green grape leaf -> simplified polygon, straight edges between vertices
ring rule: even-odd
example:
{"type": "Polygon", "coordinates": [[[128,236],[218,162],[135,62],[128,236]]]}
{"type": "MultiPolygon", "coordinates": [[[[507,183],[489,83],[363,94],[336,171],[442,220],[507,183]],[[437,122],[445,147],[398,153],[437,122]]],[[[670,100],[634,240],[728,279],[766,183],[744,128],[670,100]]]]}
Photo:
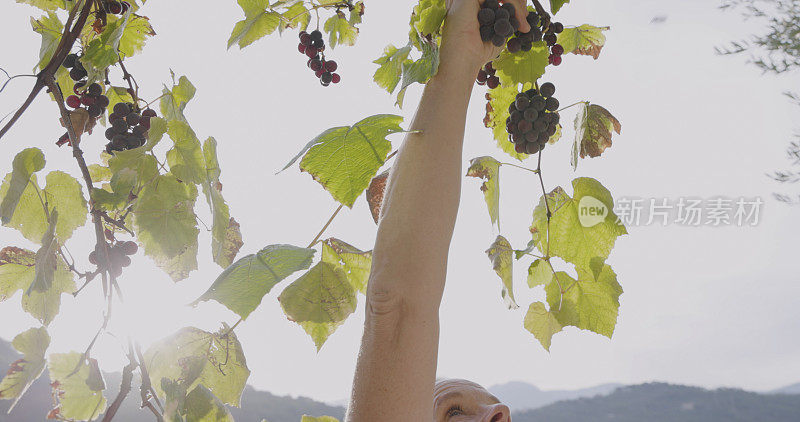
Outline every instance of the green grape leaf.
{"type": "Polygon", "coordinates": [[[110,181],[113,175],[109,168],[105,166],[98,164],[90,164],[88,168],[90,176],[93,182],[105,182],[110,181]]]}
{"type": "Polygon", "coordinates": [[[45,165],[45,161],[43,153],[37,148],[27,148],[16,155],[12,164],[12,172],[7,176],[0,194],[2,201],[0,201],[0,219],[3,225],[8,225],[11,221],[16,209],[25,190],[28,188],[30,179],[33,174],[43,169],[45,165]]]}
{"type": "Polygon", "coordinates": [[[288,7],[286,11],[282,13],[278,29],[281,33],[288,28],[297,28],[301,31],[307,30],[311,17],[310,11],[305,7],[303,2],[297,2],[288,7]]]}
{"type": "Polygon", "coordinates": [[[536,259],[530,266],[528,270],[528,283],[529,287],[533,288],[540,285],[547,285],[553,280],[553,271],[547,261],[540,259],[536,259]]]}
{"type": "Polygon", "coordinates": [[[571,198],[559,186],[541,199],[533,214],[533,222],[529,230],[538,237],[536,246],[544,255],[557,256],[579,267],[587,267],[591,259],[596,257],[607,258],[618,236],[628,233],[613,211],[614,207],[613,199],[609,191],[593,178],[576,178],[572,182],[575,197],[571,198]],[[548,202],[552,215],[548,231],[545,198],[548,202]]]}
{"type": "Polygon", "coordinates": [[[365,6],[363,1],[357,1],[349,11],[350,16],[349,21],[352,26],[362,23],[362,19],[365,12],[365,6]]]}
{"type": "Polygon", "coordinates": [[[65,0],[16,0],[17,3],[21,3],[30,5],[36,7],[45,11],[53,11],[66,8],[65,4],[65,0]]]}
{"type": "Polygon", "coordinates": [[[140,192],[133,211],[133,221],[139,240],[143,244],[146,254],[154,259],[156,263],[168,268],[175,274],[183,274],[196,268],[196,254],[199,230],[194,212],[194,206],[198,192],[194,185],[181,182],[171,174],[158,176],[140,192]],[[177,262],[172,259],[181,257],[177,262]]]}
{"type": "Polygon", "coordinates": [[[125,151],[116,151],[113,156],[109,159],[108,164],[109,168],[113,174],[117,174],[126,169],[133,170],[137,177],[137,187],[140,187],[151,184],[159,174],[157,162],[153,155],[147,153],[146,146],[125,151]]]}
{"type": "Polygon", "coordinates": [[[170,170],[179,180],[196,184],[202,184],[206,179],[205,161],[200,142],[192,129],[185,121],[173,120],[168,123],[168,135],[173,140],[174,144],[173,148],[168,151],[166,155],[170,170]]]}
{"type": "Polygon", "coordinates": [[[241,258],[222,272],[207,291],[191,305],[195,306],[204,301],[215,300],[245,319],[259,306],[264,296],[278,283],[298,271],[306,269],[311,265],[315,250],[287,245],[270,245],[255,254],[251,254],[241,258]]]}
{"type": "Polygon", "coordinates": [[[530,306],[524,320],[524,325],[525,329],[532,333],[548,352],[550,349],[552,336],[562,330],[562,326],[556,317],[552,313],[547,310],[542,302],[533,302],[530,306]]]}
{"type": "Polygon", "coordinates": [[[36,252],[13,247],[7,247],[0,250],[0,302],[13,297],[17,291],[21,290],[28,293],[22,295],[22,307],[24,311],[32,315],[44,325],[49,325],[58,313],[60,308],[61,294],[66,293],[71,293],[75,291],[75,286],[73,275],[63,262],[59,262],[54,274],[53,282],[47,291],[41,292],[31,288],[36,274],[36,252]]]}
{"type": "Polygon", "coordinates": [[[578,55],[586,55],[591,56],[596,60],[599,56],[605,44],[606,38],[602,31],[610,30],[610,27],[597,27],[589,24],[585,24],[578,27],[569,28],[565,28],[562,33],[558,34],[558,43],[564,47],[564,54],[570,53],[578,55]]]}
{"type": "Polygon", "coordinates": [[[612,115],[609,111],[598,105],[587,103],[582,104],[575,121],[576,134],[571,157],[571,162],[573,169],[576,169],[578,164],[578,157],[583,158],[588,156],[593,158],[599,156],[608,148],[612,146],[612,130],[621,135],[621,124],[617,118],[612,115]]]}
{"type": "Polygon", "coordinates": [[[151,123],[151,127],[148,131],[147,142],[143,148],[147,150],[152,150],[162,139],[164,134],[166,134],[168,130],[168,122],[166,119],[158,117],[153,117],[150,119],[151,123]]]}
{"type": "Polygon", "coordinates": [[[425,84],[437,73],[440,62],[440,55],[439,48],[435,43],[431,42],[421,41],[422,55],[418,60],[414,61],[407,60],[402,63],[402,81],[400,89],[398,92],[396,104],[402,108],[404,97],[406,90],[411,84],[416,83],[425,84]]]}
{"type": "Polygon", "coordinates": [[[377,84],[391,94],[393,93],[401,79],[403,64],[408,61],[408,57],[411,51],[411,46],[409,45],[399,49],[389,44],[384,50],[384,54],[372,63],[378,64],[379,68],[375,72],[373,78],[377,84]]]}
{"type": "Polygon", "coordinates": [[[526,249],[522,250],[514,250],[515,255],[515,259],[518,260],[522,258],[527,254],[528,254],[533,251],[536,247],[536,240],[532,240],[528,242],[526,249]]]}
{"type": "Polygon", "coordinates": [[[549,49],[544,42],[534,42],[532,49],[528,52],[511,53],[507,50],[503,50],[498,58],[492,61],[492,65],[497,71],[497,75],[500,79],[502,85],[506,86],[511,85],[515,88],[517,84],[533,84],[545,73],[545,69],[548,64],[549,49]]]}
{"type": "Polygon", "coordinates": [[[281,14],[271,11],[267,11],[268,0],[238,0],[237,2],[242,9],[246,18],[236,23],[228,41],[228,49],[237,43],[240,48],[246,47],[261,38],[273,32],[278,28],[281,18],[281,14]]]}
{"type": "Polygon", "coordinates": [[[201,385],[198,385],[185,397],[184,412],[187,422],[234,422],[234,418],[223,402],[219,399],[208,389],[201,385]]]}
{"type": "Polygon", "coordinates": [[[138,179],[136,172],[128,168],[124,168],[113,175],[109,184],[102,189],[93,189],[91,196],[95,207],[108,212],[119,211],[123,210],[128,203],[131,194],[137,185],[138,179]]]}
{"type": "Polygon", "coordinates": [[[499,178],[499,174],[501,163],[492,157],[486,156],[472,159],[466,176],[480,178],[483,182],[480,189],[484,194],[486,204],[487,204],[492,224],[499,224],[499,199],[500,193],[499,178]]]}
{"type": "Polygon", "coordinates": [[[512,254],[513,250],[507,239],[500,234],[486,252],[492,264],[493,268],[500,278],[502,283],[502,296],[506,305],[510,309],[514,309],[519,308],[514,299],[513,286],[513,265],[512,254]]]}
{"type": "Polygon", "coordinates": [[[187,383],[182,379],[179,381],[174,381],[167,378],[161,378],[161,386],[165,396],[163,418],[164,422],[187,422],[181,413],[185,413],[185,403],[187,392],[187,383]]]}
{"type": "Polygon", "coordinates": [[[384,114],[367,117],[351,126],[345,126],[328,129],[308,143],[281,171],[285,170],[302,157],[300,164],[301,170],[307,172],[327,190],[339,202],[350,207],[368,186],[372,178],[384,164],[391,148],[391,142],[387,139],[387,135],[405,131],[399,126],[403,120],[402,116],[384,114]]]}
{"type": "Polygon", "coordinates": [[[354,312],[357,304],[356,292],[345,273],[340,266],[326,262],[319,262],[307,272],[283,290],[279,299],[282,308],[289,319],[300,324],[313,339],[319,351],[329,335],[350,315],[354,312]]]}
{"type": "Polygon", "coordinates": [[[119,48],[121,40],[128,24],[131,20],[133,11],[129,9],[123,16],[119,17],[108,15],[108,22],[105,28],[99,37],[93,39],[85,49],[81,61],[86,67],[91,66],[99,71],[107,68],[120,60],[119,48]]]}
{"type": "Polygon", "coordinates": [[[366,294],[367,285],[370,273],[372,260],[372,251],[362,251],[347,243],[335,238],[328,238],[322,244],[322,261],[338,267],[345,273],[348,281],[356,291],[366,294]]]}
{"type": "Polygon", "coordinates": [[[107,403],[102,390],[92,390],[87,382],[91,373],[91,367],[83,359],[83,354],[76,352],[56,353],[50,355],[48,365],[53,396],[57,398],[57,405],[53,412],[61,418],[88,421],[94,420],[104,412],[107,403]],[[80,368],[74,373],[75,368],[80,368]]]}
{"type": "Polygon", "coordinates": [[[182,380],[186,381],[188,392],[198,385],[205,386],[223,403],[239,407],[242,393],[250,374],[241,345],[233,331],[227,326],[216,333],[211,333],[192,327],[183,328],[174,334],[155,343],[144,353],[144,360],[147,366],[153,387],[159,395],[165,396],[162,379],[177,381],[182,380]],[[193,374],[187,379],[187,373],[193,374]]]}
{"type": "Polygon", "coordinates": [[[548,305],[551,312],[562,326],[573,326],[611,338],[615,329],[619,307],[619,296],[624,292],[619,284],[615,272],[599,257],[594,257],[587,267],[576,266],[578,281],[563,272],[557,273],[558,283],[552,282],[546,287],[548,305]]]}
{"type": "Polygon", "coordinates": [[[424,38],[429,35],[434,35],[439,33],[447,13],[447,8],[444,0],[420,0],[418,4],[414,7],[410,25],[416,32],[424,38]]]}
{"type": "Polygon", "coordinates": [[[148,36],[155,36],[156,34],[147,17],[133,14],[124,29],[122,36],[119,41],[118,48],[122,59],[133,56],[141,51],[144,47],[148,36]]]}
{"type": "Polygon", "coordinates": [[[550,0],[551,11],[553,15],[557,14],[564,5],[570,2],[570,0],[550,0]]]}
{"type": "MultiPolygon", "coordinates": [[[[44,326],[30,329],[16,336],[12,341],[12,345],[18,352],[22,353],[23,357],[11,363],[5,377],[0,382],[0,399],[14,400],[7,411],[11,412],[33,382],[41,376],[46,363],[45,355],[50,343],[50,337],[44,326]]],[[[2,264],[0,264],[0,274],[2,274],[2,264]]]]}
{"type": "Polygon", "coordinates": [[[521,161],[530,155],[517,153],[513,143],[509,140],[509,136],[506,127],[506,121],[510,116],[509,107],[515,99],[518,92],[516,85],[510,86],[501,85],[498,88],[489,90],[488,95],[488,102],[484,119],[484,125],[488,128],[492,130],[493,137],[496,141],[499,148],[514,158],[521,161]]]}
{"type": "Polygon", "coordinates": [[[184,114],[184,110],[187,104],[195,96],[196,89],[186,76],[181,76],[177,84],[174,83],[174,73],[173,75],[173,86],[170,91],[165,85],[162,92],[163,96],[160,100],[160,108],[163,118],[169,121],[174,120],[186,121],[184,114]]]}
{"type": "Polygon", "coordinates": [[[329,47],[334,48],[338,45],[346,45],[350,46],[354,45],[359,31],[345,16],[343,12],[338,11],[326,21],[324,25],[324,30],[329,34],[329,47]]]}
{"type": "Polygon", "coordinates": [[[56,268],[58,263],[56,253],[59,247],[55,234],[56,224],[58,220],[58,213],[54,211],[49,217],[48,227],[41,241],[41,247],[37,252],[35,258],[35,264],[34,279],[26,292],[28,295],[34,291],[41,293],[47,292],[52,286],[54,281],[56,268]]]}
{"type": "Polygon", "coordinates": [[[204,194],[209,205],[213,217],[212,236],[212,255],[215,262],[224,268],[230,266],[243,245],[242,237],[239,224],[230,215],[229,208],[222,195],[222,185],[219,180],[221,172],[217,156],[217,142],[213,137],[209,137],[203,144],[203,153],[205,161],[205,180],[202,186],[204,194]]]}
{"type": "Polygon", "coordinates": [[[340,422],[336,418],[329,416],[324,416],[314,417],[306,415],[303,415],[301,421],[302,422],[340,422]]]}
{"type": "MultiPolygon", "coordinates": [[[[60,41],[64,29],[63,24],[55,13],[48,11],[48,14],[38,19],[31,18],[31,24],[34,32],[39,33],[42,37],[39,53],[39,61],[34,70],[42,70],[50,61],[60,41]]],[[[42,0],[41,3],[50,3],[52,2],[42,0]]]]}

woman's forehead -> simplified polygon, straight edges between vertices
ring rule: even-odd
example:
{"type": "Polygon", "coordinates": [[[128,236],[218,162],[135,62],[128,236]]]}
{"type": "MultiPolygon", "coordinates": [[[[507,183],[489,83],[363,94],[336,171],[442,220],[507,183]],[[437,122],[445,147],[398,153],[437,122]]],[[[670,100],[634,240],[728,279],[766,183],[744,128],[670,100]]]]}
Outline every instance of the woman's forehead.
{"type": "Polygon", "coordinates": [[[456,393],[462,393],[477,394],[489,397],[494,398],[487,390],[477,383],[468,380],[458,379],[447,379],[436,382],[434,389],[434,399],[447,394],[456,393]]]}

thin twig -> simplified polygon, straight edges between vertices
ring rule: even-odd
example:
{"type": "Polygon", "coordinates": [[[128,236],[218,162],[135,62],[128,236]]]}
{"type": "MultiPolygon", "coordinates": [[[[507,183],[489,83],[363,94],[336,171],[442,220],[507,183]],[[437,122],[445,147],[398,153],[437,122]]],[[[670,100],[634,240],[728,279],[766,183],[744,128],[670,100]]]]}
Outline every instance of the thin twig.
{"type": "Polygon", "coordinates": [[[561,113],[560,112],[580,104],[588,103],[588,101],[579,101],[577,102],[557,110],[557,113],[561,113]]]}
{"type": "Polygon", "coordinates": [[[538,170],[529,169],[529,168],[522,166],[517,165],[512,163],[500,162],[501,165],[505,165],[518,168],[524,170],[531,172],[535,174],[538,174],[538,170]]]}
{"type": "Polygon", "coordinates": [[[32,74],[18,74],[20,75],[16,75],[9,77],[9,78],[0,88],[0,94],[4,90],[10,81],[16,78],[21,77],[36,77],[36,75],[32,74]]]}
{"type": "Polygon", "coordinates": [[[164,408],[161,404],[153,387],[152,387],[149,375],[143,354],[142,354],[140,345],[136,343],[135,347],[142,379],[140,390],[142,402],[142,407],[150,407],[154,414],[158,417],[160,416],[160,412],[156,411],[156,409],[152,408],[152,403],[150,403],[148,395],[153,398],[161,412],[163,412],[164,408]]]}
{"type": "Polygon", "coordinates": [[[124,225],[121,221],[116,220],[110,217],[106,212],[102,212],[101,214],[104,221],[105,221],[122,230],[126,232],[132,236],[135,236],[134,232],[133,232],[125,226],[124,225]]]}
{"type": "Polygon", "coordinates": [[[101,422],[110,422],[115,416],[127,395],[130,393],[132,385],[133,371],[136,368],[137,364],[131,352],[129,355],[129,363],[123,368],[122,379],[119,392],[114,400],[106,412],[101,422]]]}
{"type": "Polygon", "coordinates": [[[318,241],[325,231],[329,226],[344,206],[344,204],[340,204],[319,232],[314,239],[308,246],[309,249],[314,246],[318,241]]]}
{"type": "Polygon", "coordinates": [[[118,62],[123,73],[123,79],[127,81],[129,88],[129,92],[134,100],[134,104],[138,105],[139,100],[138,95],[139,88],[138,84],[131,74],[127,70],[121,58],[118,62]],[[135,84],[135,89],[133,88],[135,84]]]}

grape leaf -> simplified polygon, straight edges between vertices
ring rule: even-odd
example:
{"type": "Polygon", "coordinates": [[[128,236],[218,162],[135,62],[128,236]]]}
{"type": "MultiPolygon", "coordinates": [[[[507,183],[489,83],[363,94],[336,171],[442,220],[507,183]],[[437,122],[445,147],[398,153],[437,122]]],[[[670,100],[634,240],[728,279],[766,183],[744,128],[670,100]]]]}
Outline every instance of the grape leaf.
{"type": "Polygon", "coordinates": [[[552,336],[562,330],[562,326],[554,315],[546,309],[542,302],[533,302],[530,306],[524,320],[524,325],[525,329],[532,333],[537,340],[539,340],[543,347],[548,351],[550,350],[552,336]]]}
{"type": "Polygon", "coordinates": [[[107,68],[115,63],[120,59],[119,46],[127,25],[131,21],[133,11],[129,9],[123,16],[119,17],[108,15],[108,19],[106,27],[100,35],[92,40],[85,49],[81,61],[86,67],[91,66],[99,71],[107,68]]]}
{"type": "Polygon", "coordinates": [[[499,235],[492,245],[486,251],[496,273],[500,276],[503,287],[502,292],[502,296],[506,305],[510,309],[514,309],[519,308],[514,299],[513,286],[513,265],[512,254],[513,250],[507,239],[503,236],[499,235]]]}
{"type": "Polygon", "coordinates": [[[187,422],[234,422],[233,416],[224,404],[208,389],[201,385],[198,385],[186,396],[185,401],[184,412],[187,422]]]}
{"type": "Polygon", "coordinates": [[[286,245],[269,245],[256,254],[247,255],[241,258],[222,272],[207,291],[191,305],[195,306],[202,301],[214,300],[222,304],[244,319],[259,306],[263,297],[278,283],[298,271],[306,269],[311,265],[315,250],[286,245]]]}
{"type": "Polygon", "coordinates": [[[301,421],[302,422],[340,422],[336,418],[328,416],[324,416],[314,417],[306,415],[303,415],[301,421]]]}
{"type": "Polygon", "coordinates": [[[323,261],[318,263],[307,272],[283,290],[279,299],[282,308],[289,319],[300,324],[313,339],[319,351],[325,341],[346,318],[355,311],[357,303],[355,290],[340,266],[323,261]]]}
{"type": "Polygon", "coordinates": [[[379,221],[382,203],[389,174],[389,170],[387,170],[372,179],[365,195],[367,201],[374,221],[377,225],[379,221]]]}
{"type": "Polygon", "coordinates": [[[108,212],[119,211],[123,210],[128,203],[131,193],[137,187],[138,176],[136,172],[128,168],[124,168],[113,175],[109,185],[104,185],[103,189],[93,189],[91,195],[94,207],[108,212]]]}
{"type": "Polygon", "coordinates": [[[28,186],[32,175],[37,172],[43,169],[45,165],[45,161],[43,153],[37,148],[27,148],[16,155],[12,163],[12,172],[7,176],[0,194],[2,201],[0,201],[0,219],[3,225],[8,225],[14,214],[20,200],[28,186]]]}
{"type": "Polygon", "coordinates": [[[328,238],[322,244],[322,261],[338,267],[343,270],[346,275],[348,281],[356,291],[366,294],[367,285],[370,273],[372,260],[372,251],[362,251],[347,243],[335,238],[328,238]]]}
{"type": "Polygon", "coordinates": [[[425,84],[437,73],[440,61],[439,47],[433,42],[421,41],[422,55],[418,60],[412,61],[408,60],[402,63],[402,83],[397,95],[396,105],[402,108],[406,89],[413,83],[418,83],[425,84]]]}
{"type": "Polygon", "coordinates": [[[617,280],[616,273],[599,257],[594,257],[587,267],[577,266],[578,280],[574,279],[564,272],[559,272],[557,276],[560,283],[551,282],[546,288],[548,304],[551,312],[562,326],[572,326],[591,331],[611,338],[615,329],[619,307],[619,297],[623,291],[617,280]]]}
{"type": "Polygon", "coordinates": [[[125,151],[116,151],[113,156],[109,159],[108,166],[112,173],[117,174],[126,169],[132,170],[137,176],[137,186],[140,187],[151,184],[159,174],[157,162],[153,155],[147,154],[146,146],[125,151]]]}
{"type": "Polygon", "coordinates": [[[418,4],[414,7],[410,23],[410,26],[423,38],[429,35],[433,35],[438,34],[443,24],[447,11],[445,0],[420,0],[418,4]]]}
{"type": "Polygon", "coordinates": [[[562,135],[562,126],[560,123],[556,125],[556,131],[548,140],[548,144],[552,144],[551,145],[556,143],[561,139],[562,135]]]}
{"type": "Polygon", "coordinates": [[[400,116],[383,114],[368,117],[351,126],[345,126],[328,129],[308,143],[281,171],[287,169],[302,156],[300,169],[309,173],[339,202],[350,207],[367,187],[371,179],[383,165],[391,148],[391,143],[386,139],[387,135],[404,131],[399,125],[404,119],[400,116]]]}
{"type": "Polygon", "coordinates": [[[484,179],[480,189],[484,194],[486,204],[487,204],[492,224],[499,224],[499,197],[500,193],[499,178],[499,174],[501,163],[492,157],[486,156],[472,159],[466,176],[484,179]]]}
{"type": "Polygon", "coordinates": [[[150,119],[151,123],[151,128],[148,130],[147,141],[146,145],[143,148],[147,150],[152,150],[162,139],[164,134],[166,134],[168,130],[168,122],[166,119],[158,117],[153,117],[150,119]]]}
{"type": "Polygon", "coordinates": [[[582,103],[581,108],[576,117],[575,124],[576,134],[571,157],[571,162],[573,169],[576,169],[578,164],[578,156],[583,159],[587,156],[594,158],[599,156],[608,148],[612,146],[612,130],[621,135],[621,123],[608,110],[598,105],[587,103],[582,103]]]}
{"type": "Polygon", "coordinates": [[[225,327],[215,334],[192,327],[187,327],[153,344],[144,354],[144,360],[148,369],[152,385],[159,395],[165,395],[162,379],[177,381],[186,376],[188,366],[191,366],[191,381],[187,380],[187,392],[199,385],[205,386],[223,403],[239,407],[243,389],[250,374],[241,345],[235,334],[229,327],[225,327]]]}
{"type": "Polygon", "coordinates": [[[35,275],[35,260],[36,254],[32,251],[11,247],[0,250],[0,302],[11,298],[17,291],[22,290],[26,292],[22,297],[22,307],[24,311],[32,315],[44,325],[49,325],[59,312],[62,293],[72,293],[76,289],[72,274],[63,262],[59,262],[55,272],[53,281],[49,289],[43,293],[30,288],[34,281],[35,275]]]}
{"type": "MultiPolygon", "coordinates": [[[[31,18],[31,23],[33,30],[41,35],[42,39],[39,54],[39,61],[35,69],[42,70],[50,61],[60,41],[63,30],[63,24],[55,13],[49,11],[47,15],[37,19],[31,18]]],[[[51,3],[43,1],[41,3],[51,3]]]]}
{"type": "Polygon", "coordinates": [[[41,247],[37,252],[35,258],[35,264],[34,279],[26,292],[28,295],[34,291],[41,293],[47,292],[52,287],[58,262],[56,252],[59,247],[55,234],[55,230],[58,219],[58,213],[54,211],[49,217],[48,227],[41,241],[41,247]]]}
{"type": "Polygon", "coordinates": [[[101,390],[92,390],[87,383],[91,370],[90,366],[83,360],[83,354],[76,352],[68,353],[54,353],[49,356],[48,366],[53,394],[57,401],[55,412],[60,418],[89,421],[96,419],[106,409],[106,400],[101,390]],[[74,373],[75,368],[80,368],[74,373]]]}
{"type": "Polygon", "coordinates": [[[493,137],[496,141],[499,148],[511,156],[521,161],[530,155],[517,153],[514,148],[514,144],[509,140],[509,136],[506,129],[506,121],[510,116],[509,107],[518,93],[517,86],[501,86],[495,89],[491,89],[486,95],[488,100],[484,121],[484,125],[492,130],[493,137]]]}
{"type": "Polygon", "coordinates": [[[119,41],[118,48],[122,59],[133,56],[138,53],[144,48],[148,36],[155,36],[156,34],[149,20],[147,17],[133,14],[124,29],[122,36],[119,41]]]}
{"type": "Polygon", "coordinates": [[[206,173],[204,157],[200,142],[192,129],[185,121],[173,120],[168,123],[168,134],[174,143],[174,147],[168,151],[166,155],[170,170],[179,180],[196,184],[202,184],[206,179],[206,173]]]}
{"type": "Polygon", "coordinates": [[[135,204],[133,212],[133,221],[139,240],[143,245],[146,254],[154,259],[161,266],[169,267],[174,274],[184,273],[196,268],[196,251],[199,231],[194,210],[194,206],[198,192],[194,185],[180,182],[171,174],[157,176],[154,181],[142,189],[135,204]],[[170,260],[183,255],[178,262],[170,260]],[[184,255],[188,251],[194,250],[194,254],[184,255]],[[176,268],[168,264],[179,264],[176,268]]]}
{"type": "Polygon", "coordinates": [[[334,48],[338,45],[354,45],[359,31],[358,28],[354,27],[341,11],[338,11],[326,21],[324,25],[324,30],[329,34],[329,47],[334,48]]]}
{"type": "Polygon", "coordinates": [[[128,88],[117,86],[109,86],[106,91],[105,94],[109,100],[108,110],[113,110],[114,106],[118,103],[133,103],[133,98],[127,90],[128,88]]]}
{"type": "Polygon", "coordinates": [[[103,182],[110,181],[113,175],[109,168],[105,166],[98,164],[90,164],[88,168],[90,176],[93,182],[103,182]]]}
{"type": "Polygon", "coordinates": [[[558,34],[558,43],[564,47],[564,54],[570,53],[578,55],[586,55],[591,56],[596,60],[605,44],[606,38],[602,31],[608,31],[611,27],[597,27],[589,24],[585,24],[578,27],[569,28],[565,28],[562,33],[558,34]]]}
{"type": "Polygon", "coordinates": [[[411,46],[409,45],[399,49],[389,44],[384,50],[384,54],[372,63],[378,64],[379,68],[374,72],[373,80],[382,88],[391,94],[393,93],[401,79],[403,64],[408,61],[408,57],[411,51],[411,46]]]}
{"type": "Polygon", "coordinates": [[[65,0],[16,0],[17,3],[21,3],[28,4],[32,6],[36,7],[45,11],[53,11],[66,8],[65,4],[65,0]]]}
{"type": "Polygon", "coordinates": [[[507,50],[503,50],[498,58],[492,61],[492,65],[497,71],[497,75],[500,79],[502,85],[506,86],[511,85],[516,89],[516,84],[533,84],[545,73],[545,69],[548,64],[549,50],[544,42],[534,42],[532,49],[528,52],[511,53],[507,50]]]}
{"type": "Polygon", "coordinates": [[[243,48],[251,44],[261,38],[275,31],[278,27],[281,18],[281,14],[271,11],[267,11],[268,0],[238,0],[237,2],[242,9],[246,18],[236,23],[228,41],[228,48],[236,44],[243,48]]]}
{"type": "Polygon", "coordinates": [[[540,259],[536,259],[530,266],[528,270],[528,283],[529,287],[533,288],[539,285],[547,285],[553,280],[553,271],[547,261],[540,259]]]}
{"type": "Polygon", "coordinates": [[[570,198],[559,186],[542,198],[533,213],[533,222],[530,228],[531,232],[538,236],[536,246],[544,255],[557,256],[579,267],[587,267],[591,259],[596,257],[607,258],[618,236],[627,234],[626,227],[618,222],[618,218],[613,211],[613,199],[609,191],[596,180],[589,178],[577,178],[572,181],[575,198],[570,198]],[[603,208],[604,217],[589,227],[585,218],[582,222],[579,212],[587,210],[587,206],[603,208]],[[548,231],[545,198],[547,198],[552,215],[548,231]]]}
{"type": "Polygon", "coordinates": [[[164,86],[162,92],[163,96],[160,100],[160,108],[163,118],[167,120],[174,120],[187,121],[183,112],[187,104],[195,96],[196,89],[186,76],[181,76],[175,85],[173,73],[173,86],[171,90],[164,86]]]}
{"type": "Polygon", "coordinates": [[[550,0],[551,10],[552,14],[554,15],[559,12],[562,7],[566,4],[570,2],[570,0],[550,0]]]}
{"type": "Polygon", "coordinates": [[[212,255],[215,262],[224,268],[230,266],[243,245],[242,237],[239,224],[230,215],[229,208],[222,195],[222,185],[219,180],[221,172],[217,157],[217,142],[213,137],[209,137],[203,144],[203,153],[205,160],[205,181],[202,186],[213,217],[212,236],[212,255]]]}
{"type": "MultiPolygon", "coordinates": [[[[282,18],[280,21],[278,29],[281,34],[286,28],[297,28],[302,31],[306,30],[309,24],[311,17],[310,11],[304,6],[303,2],[297,2],[288,7],[286,11],[281,14],[282,18]]],[[[275,5],[272,6],[274,9],[275,5]]]]}
{"type": "MultiPolygon", "coordinates": [[[[30,329],[16,336],[12,342],[13,347],[19,352],[23,354],[22,358],[12,362],[5,376],[0,383],[0,399],[14,400],[7,411],[11,412],[33,382],[41,376],[46,363],[45,354],[50,342],[50,337],[44,326],[30,329]]],[[[2,267],[0,262],[0,274],[2,274],[2,267]]]]}

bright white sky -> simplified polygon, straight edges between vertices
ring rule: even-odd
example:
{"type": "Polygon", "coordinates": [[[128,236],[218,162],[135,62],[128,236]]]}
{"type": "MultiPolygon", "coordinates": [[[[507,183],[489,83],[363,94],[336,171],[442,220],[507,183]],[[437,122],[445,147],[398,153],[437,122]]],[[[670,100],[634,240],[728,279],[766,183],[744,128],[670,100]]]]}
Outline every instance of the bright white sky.
{"type": "MultiPolygon", "coordinates": [[[[573,129],[567,127],[565,140],[546,150],[544,168],[547,187],[567,186],[573,176],[597,177],[618,197],[761,197],[766,201],[758,227],[631,227],[609,258],[625,290],[614,340],[570,328],[555,337],[549,355],[521,325],[528,303],[537,298],[524,283],[527,264],[515,267],[519,311],[506,311],[499,294],[499,284],[483,251],[495,238],[476,179],[463,183],[462,206],[451,252],[448,285],[441,314],[440,375],[466,377],[487,385],[520,379],[544,388],[578,388],[606,382],[634,383],[655,380],[709,386],[737,386],[761,391],[800,381],[800,317],[796,243],[799,210],[773,201],[771,193],[781,189],[764,174],[787,166],[784,153],[798,111],[780,93],[798,83],[797,76],[763,76],[742,57],[716,57],[712,47],[746,36],[754,26],[715,9],[716,2],[575,0],[558,17],[566,24],[612,25],[601,60],[572,56],[544,78],[555,82],[562,105],[585,99],[608,107],[623,123],[623,133],[602,159],[584,161],[573,175],[568,158],[573,129]],[[656,15],[669,16],[663,25],[648,23],[656,15]]],[[[340,63],[343,84],[323,89],[296,50],[295,34],[265,39],[242,51],[225,49],[228,34],[241,13],[233,0],[200,3],[152,1],[144,9],[159,34],[129,66],[148,98],[156,98],[171,69],[188,76],[199,91],[186,113],[199,137],[217,137],[226,197],[243,230],[246,254],[272,243],[308,244],[336,206],[316,182],[296,169],[273,176],[310,138],[332,126],[349,124],[375,113],[397,113],[412,117],[421,88],[411,87],[404,111],[393,108],[393,99],[372,83],[373,60],[387,43],[405,44],[411,2],[369,2],[358,45],[328,53],[340,63]]],[[[335,401],[348,396],[363,320],[363,303],[318,354],[303,331],[284,317],[276,301],[278,287],[238,330],[256,388],[335,401]]],[[[117,307],[115,333],[130,331],[146,345],[186,324],[211,329],[236,321],[235,314],[212,302],[193,309],[185,306],[205,290],[221,270],[211,262],[208,233],[201,234],[201,269],[176,286],[146,258],[140,257],[122,280],[127,307],[117,307]]],[[[30,145],[45,150],[48,171],[62,168],[79,175],[68,150],[53,146],[60,133],[55,105],[41,96],[1,144],[0,175],[9,172],[13,154],[30,145]]],[[[77,299],[64,296],[61,315],[52,325],[53,351],[83,350],[101,322],[98,285],[77,299]]],[[[39,37],[30,31],[30,6],[3,4],[0,37],[5,41],[0,65],[13,74],[29,72],[38,57],[39,37]]],[[[504,232],[516,246],[526,245],[532,205],[540,193],[529,174],[503,168],[501,214],[504,232]]],[[[362,197],[352,211],[342,213],[327,232],[357,246],[370,249],[376,230],[362,197]]],[[[476,87],[471,104],[464,159],[485,155],[502,156],[482,123],[484,89],[476,87]]],[[[0,336],[8,339],[37,323],[19,308],[19,296],[0,305],[0,336]]],[[[95,349],[106,370],[119,370],[123,361],[119,339],[105,335],[95,349]]],[[[0,97],[0,114],[12,111],[27,95],[32,79],[17,79],[0,97]]],[[[75,255],[86,256],[92,232],[87,227],[68,244],[75,255]]],[[[12,230],[0,228],[0,245],[33,246],[12,230]]],[[[98,132],[82,145],[93,161],[106,141],[98,132]]],[[[209,221],[205,203],[198,203],[202,219],[209,221]]],[[[573,110],[562,117],[571,122],[573,110]]]]}

